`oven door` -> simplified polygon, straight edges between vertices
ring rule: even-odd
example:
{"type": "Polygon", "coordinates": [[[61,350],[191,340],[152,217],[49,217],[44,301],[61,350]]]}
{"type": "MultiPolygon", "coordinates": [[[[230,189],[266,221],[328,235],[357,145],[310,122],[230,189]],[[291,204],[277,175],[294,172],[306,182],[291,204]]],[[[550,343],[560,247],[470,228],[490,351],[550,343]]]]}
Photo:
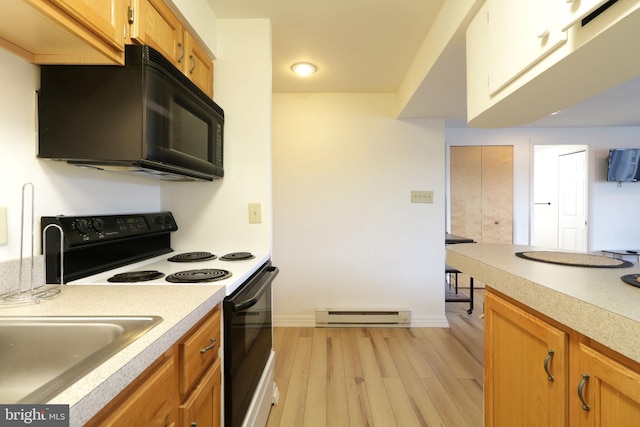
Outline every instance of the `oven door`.
{"type": "Polygon", "coordinates": [[[272,350],[272,298],[271,285],[279,270],[267,263],[245,283],[223,301],[224,333],[224,391],[225,427],[241,426],[248,411],[251,402],[272,350]]]}

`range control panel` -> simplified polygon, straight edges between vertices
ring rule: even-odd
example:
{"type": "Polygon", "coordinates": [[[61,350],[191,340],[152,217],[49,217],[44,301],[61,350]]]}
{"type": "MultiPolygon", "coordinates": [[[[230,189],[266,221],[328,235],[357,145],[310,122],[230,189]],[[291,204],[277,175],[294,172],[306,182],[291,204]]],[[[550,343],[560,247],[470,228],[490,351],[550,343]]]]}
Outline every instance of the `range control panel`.
{"type": "Polygon", "coordinates": [[[61,227],[65,237],[65,248],[83,245],[106,242],[115,240],[176,231],[178,227],[171,212],[166,212],[136,214],[114,215],[78,216],[57,216],[41,218],[41,230],[47,229],[47,233],[60,233],[52,228],[61,227]],[[47,228],[51,223],[56,226],[47,228]]]}

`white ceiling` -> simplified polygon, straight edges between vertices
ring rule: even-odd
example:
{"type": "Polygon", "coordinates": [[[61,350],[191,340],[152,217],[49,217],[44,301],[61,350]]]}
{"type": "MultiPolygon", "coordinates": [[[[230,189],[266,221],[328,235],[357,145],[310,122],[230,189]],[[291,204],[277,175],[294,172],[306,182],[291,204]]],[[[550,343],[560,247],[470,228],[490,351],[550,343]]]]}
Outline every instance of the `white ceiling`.
{"type": "MultiPolygon", "coordinates": [[[[393,92],[397,91],[416,53],[445,0],[208,0],[216,16],[221,19],[269,18],[272,26],[273,92],[393,92]],[[288,67],[298,61],[308,61],[318,65],[319,71],[311,77],[301,78],[294,75],[288,67]]],[[[413,102],[412,116],[447,118],[447,126],[466,126],[466,100],[464,60],[464,41],[446,50],[426,89],[420,93],[420,102],[413,102]]],[[[640,77],[623,85],[528,126],[640,126],[640,77]]]]}

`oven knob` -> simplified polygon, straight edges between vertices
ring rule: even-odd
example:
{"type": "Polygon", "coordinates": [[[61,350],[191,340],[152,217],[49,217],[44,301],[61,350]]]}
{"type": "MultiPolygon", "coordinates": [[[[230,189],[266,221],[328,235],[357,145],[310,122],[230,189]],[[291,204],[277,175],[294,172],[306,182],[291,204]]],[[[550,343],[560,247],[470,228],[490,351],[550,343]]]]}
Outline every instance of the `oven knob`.
{"type": "Polygon", "coordinates": [[[96,232],[102,232],[104,229],[104,222],[101,218],[97,218],[92,220],[92,224],[93,228],[96,232]]]}
{"type": "Polygon", "coordinates": [[[159,215],[155,217],[155,222],[160,225],[163,225],[165,221],[165,217],[161,215],[159,215]]]}
{"type": "Polygon", "coordinates": [[[75,224],[75,226],[76,230],[80,233],[85,234],[89,231],[90,227],[90,224],[88,220],[83,219],[79,219],[75,224]]]}

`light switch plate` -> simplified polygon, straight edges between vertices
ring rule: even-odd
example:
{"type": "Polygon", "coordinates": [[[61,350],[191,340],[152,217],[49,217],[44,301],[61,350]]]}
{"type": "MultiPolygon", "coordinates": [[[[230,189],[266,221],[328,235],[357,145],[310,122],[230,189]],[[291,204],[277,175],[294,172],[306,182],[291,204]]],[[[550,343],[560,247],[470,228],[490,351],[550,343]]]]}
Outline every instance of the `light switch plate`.
{"type": "Polygon", "coordinates": [[[433,191],[421,191],[413,190],[415,191],[411,191],[411,203],[427,203],[432,204],[433,202],[433,191]]]}
{"type": "Polygon", "coordinates": [[[7,226],[7,210],[6,206],[0,206],[0,246],[5,245],[7,245],[8,241],[7,226]]]}
{"type": "Polygon", "coordinates": [[[249,203],[249,223],[252,224],[257,224],[262,222],[261,215],[261,204],[259,203],[249,203]]]}

